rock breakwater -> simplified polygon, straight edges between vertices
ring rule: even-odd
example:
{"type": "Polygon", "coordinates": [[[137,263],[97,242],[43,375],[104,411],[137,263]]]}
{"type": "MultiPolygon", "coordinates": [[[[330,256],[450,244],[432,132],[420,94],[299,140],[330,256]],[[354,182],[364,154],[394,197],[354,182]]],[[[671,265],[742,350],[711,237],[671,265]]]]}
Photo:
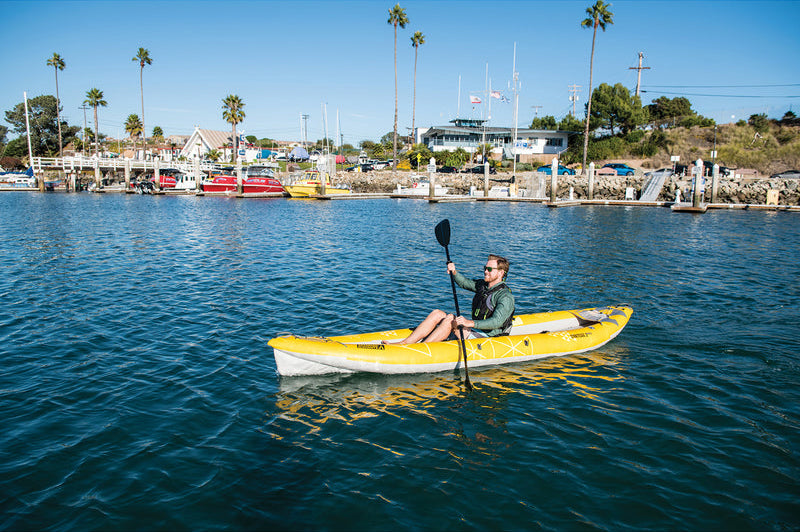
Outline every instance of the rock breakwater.
{"type": "MultiPolygon", "coordinates": [[[[766,204],[768,190],[778,190],[778,203],[784,205],[800,205],[800,179],[748,178],[731,178],[719,177],[718,202],[736,204],[766,204]]],[[[347,183],[355,193],[391,193],[399,186],[408,187],[427,177],[399,171],[395,173],[386,170],[363,173],[337,173],[333,179],[334,183],[347,183]]],[[[599,176],[594,181],[594,199],[624,200],[628,186],[633,188],[637,199],[646,180],[643,176],[599,176]]],[[[472,186],[481,191],[484,186],[484,176],[476,174],[436,174],[435,182],[447,187],[450,194],[468,194],[472,186]]],[[[533,172],[517,172],[516,184],[526,197],[549,198],[551,177],[533,172]]],[[[588,181],[585,176],[558,176],[557,198],[568,198],[571,186],[574,199],[588,199],[588,181]]],[[[681,189],[681,197],[687,200],[691,187],[691,177],[672,177],[666,179],[657,201],[674,201],[677,190],[681,189]]],[[[501,173],[490,175],[489,186],[509,186],[510,174],[501,173]]],[[[706,180],[706,190],[704,201],[711,201],[711,177],[706,180]]]]}

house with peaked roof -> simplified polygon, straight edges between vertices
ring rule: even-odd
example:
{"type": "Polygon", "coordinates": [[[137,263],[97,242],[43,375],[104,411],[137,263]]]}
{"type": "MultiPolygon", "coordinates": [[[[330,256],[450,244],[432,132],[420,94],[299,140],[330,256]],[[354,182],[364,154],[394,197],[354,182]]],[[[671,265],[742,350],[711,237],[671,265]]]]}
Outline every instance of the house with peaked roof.
{"type": "Polygon", "coordinates": [[[194,131],[189,137],[179,155],[188,159],[198,158],[202,159],[210,150],[218,150],[222,155],[224,161],[230,158],[231,142],[231,130],[227,132],[203,129],[196,126],[194,131]]]}

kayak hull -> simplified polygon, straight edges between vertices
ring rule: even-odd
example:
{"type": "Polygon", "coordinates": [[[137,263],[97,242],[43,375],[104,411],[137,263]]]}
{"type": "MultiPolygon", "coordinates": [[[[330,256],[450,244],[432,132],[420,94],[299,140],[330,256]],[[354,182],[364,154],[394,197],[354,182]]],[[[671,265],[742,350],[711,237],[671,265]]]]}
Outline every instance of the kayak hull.
{"type": "MultiPolygon", "coordinates": [[[[278,372],[284,376],[363,372],[390,374],[423,373],[458,370],[463,364],[459,342],[454,341],[408,344],[383,344],[382,341],[392,342],[407,337],[411,332],[410,328],[397,330],[335,337],[303,337],[291,335],[274,338],[267,343],[273,348],[278,372]]],[[[633,309],[626,306],[611,306],[515,316],[509,336],[465,340],[469,368],[528,361],[549,357],[580,353],[597,349],[617,336],[629,321],[633,309]]]]}

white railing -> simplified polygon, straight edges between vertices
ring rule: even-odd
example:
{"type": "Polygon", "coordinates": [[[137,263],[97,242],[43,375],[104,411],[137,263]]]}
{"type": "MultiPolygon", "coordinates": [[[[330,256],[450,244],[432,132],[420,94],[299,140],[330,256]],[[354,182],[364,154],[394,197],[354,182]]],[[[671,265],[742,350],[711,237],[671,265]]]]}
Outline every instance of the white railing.
{"type": "MultiPolygon", "coordinates": [[[[86,169],[93,169],[97,167],[102,170],[124,170],[128,163],[131,170],[154,170],[156,161],[146,161],[133,159],[75,156],[58,158],[48,157],[33,157],[33,170],[38,173],[44,170],[59,169],[69,173],[86,169]]],[[[190,172],[195,169],[195,161],[158,161],[159,168],[175,168],[185,172],[190,172]]],[[[206,162],[200,162],[200,171],[209,171],[220,170],[224,165],[206,162]]]]}

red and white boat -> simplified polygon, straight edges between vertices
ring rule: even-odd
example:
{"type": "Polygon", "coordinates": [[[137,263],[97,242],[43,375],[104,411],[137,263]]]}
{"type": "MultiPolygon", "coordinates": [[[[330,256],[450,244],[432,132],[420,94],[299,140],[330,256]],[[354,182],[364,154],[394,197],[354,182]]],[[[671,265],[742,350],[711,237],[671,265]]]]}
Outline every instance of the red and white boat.
{"type": "MultiPolygon", "coordinates": [[[[274,172],[271,167],[263,165],[254,165],[247,168],[247,172],[243,182],[243,194],[284,194],[285,191],[280,181],[274,177],[274,172]]],[[[237,176],[231,172],[213,175],[209,178],[203,181],[202,185],[205,192],[219,192],[234,193],[237,189],[237,176]]]]}

